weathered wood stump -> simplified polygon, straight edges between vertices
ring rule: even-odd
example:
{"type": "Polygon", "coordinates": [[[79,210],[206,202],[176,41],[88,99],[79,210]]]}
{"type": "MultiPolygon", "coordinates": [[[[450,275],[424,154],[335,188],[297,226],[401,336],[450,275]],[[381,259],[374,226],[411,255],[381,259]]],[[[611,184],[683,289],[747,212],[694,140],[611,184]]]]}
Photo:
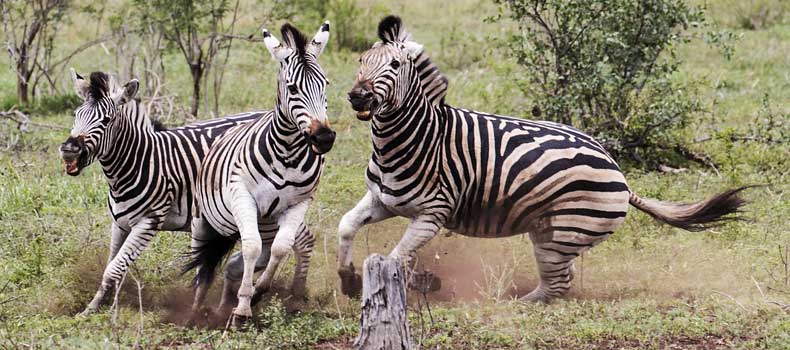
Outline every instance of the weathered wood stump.
{"type": "Polygon", "coordinates": [[[411,341],[408,323],[404,269],[398,259],[387,257],[377,254],[373,254],[366,259],[363,266],[363,283],[360,328],[360,333],[354,344],[355,348],[361,350],[406,350],[411,349],[411,341]]]}

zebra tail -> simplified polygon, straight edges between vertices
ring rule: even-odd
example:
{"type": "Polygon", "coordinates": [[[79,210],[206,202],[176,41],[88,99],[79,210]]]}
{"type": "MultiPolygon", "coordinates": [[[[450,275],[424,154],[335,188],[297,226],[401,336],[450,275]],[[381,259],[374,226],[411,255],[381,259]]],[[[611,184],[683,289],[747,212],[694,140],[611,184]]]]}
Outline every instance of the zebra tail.
{"type": "Polygon", "coordinates": [[[197,268],[197,272],[193,280],[193,286],[204,284],[211,284],[215,277],[217,267],[222,263],[232,250],[237,240],[237,237],[230,237],[217,234],[210,239],[206,240],[202,246],[193,250],[189,255],[189,259],[182,269],[181,275],[197,268]]]}
{"type": "Polygon", "coordinates": [[[742,190],[755,186],[745,186],[737,188],[729,189],[707,199],[693,203],[680,203],[664,202],[648,198],[641,198],[635,192],[630,192],[629,203],[638,209],[648,214],[658,221],[689,231],[700,231],[721,225],[726,221],[735,221],[744,219],[738,214],[742,213],[741,207],[748,203],[738,195],[742,190]]]}

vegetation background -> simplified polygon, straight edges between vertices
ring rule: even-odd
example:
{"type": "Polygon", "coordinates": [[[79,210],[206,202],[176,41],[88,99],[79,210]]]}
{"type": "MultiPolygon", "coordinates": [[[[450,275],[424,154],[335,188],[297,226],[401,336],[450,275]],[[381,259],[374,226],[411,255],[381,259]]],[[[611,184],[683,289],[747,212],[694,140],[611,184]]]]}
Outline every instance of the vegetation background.
{"type": "MultiPolygon", "coordinates": [[[[119,297],[120,307],[83,319],[73,318],[95,292],[106,259],[110,219],[106,211],[106,182],[95,164],[75,179],[63,173],[57,147],[68,135],[77,101],[65,74],[49,87],[41,86],[28,106],[17,104],[14,65],[5,54],[0,60],[8,69],[0,70],[0,109],[7,111],[16,106],[31,118],[25,127],[7,117],[0,119],[0,348],[198,348],[329,349],[349,347],[357,331],[358,303],[341,296],[334,263],[337,221],[364,194],[364,171],[370,149],[369,126],[356,120],[345,98],[356,74],[358,53],[375,40],[375,25],[383,15],[400,14],[410,30],[451,81],[447,102],[455,106],[529,118],[536,99],[525,86],[528,73],[507,48],[507,40],[519,25],[509,20],[489,21],[502,9],[488,0],[393,1],[349,0],[281,2],[240,0],[234,42],[222,67],[221,91],[214,107],[215,86],[209,81],[196,119],[273,107],[276,65],[260,43],[244,39],[259,36],[261,24],[273,30],[290,17],[305,33],[313,33],[324,18],[332,20],[332,40],[320,60],[332,83],[328,89],[329,113],[338,138],[307,221],[319,240],[309,275],[310,304],[300,312],[289,312],[287,295],[273,298],[259,307],[255,327],[244,333],[182,326],[189,297],[188,278],[177,276],[189,239],[185,233],[161,233],[133,268],[119,297]]],[[[529,291],[536,283],[531,245],[524,236],[489,241],[442,234],[420,252],[421,266],[443,277],[444,290],[427,296],[412,295],[411,327],[415,341],[430,349],[685,348],[735,348],[786,349],[790,343],[790,185],[790,150],[787,143],[790,114],[790,8],[785,0],[691,1],[691,5],[705,5],[708,27],[687,29],[698,36],[674,49],[680,64],[670,80],[696,89],[695,101],[701,108],[691,114],[688,126],[678,135],[692,151],[706,153],[715,167],[684,163],[659,164],[666,168],[627,166],[628,184],[643,196],[689,202],[727,187],[749,184],[770,184],[747,192],[750,219],[701,233],[689,233],[657,224],[640,212],[632,211],[617,233],[577,261],[578,273],[570,296],[549,305],[524,305],[512,299],[529,291]],[[726,31],[729,59],[701,31],[726,31]]],[[[63,55],[129,22],[145,2],[112,0],[99,4],[77,0],[53,34],[55,55],[63,55]]],[[[193,79],[182,52],[172,49],[162,56],[161,119],[169,126],[191,121],[193,79]]],[[[77,53],[68,63],[82,73],[100,70],[140,76],[149,72],[119,72],[126,63],[122,45],[106,41],[77,53]]],[[[357,267],[370,252],[386,253],[401,237],[406,221],[395,219],[363,229],[355,244],[357,267]]],[[[155,77],[149,76],[144,102],[152,100],[155,77]]],[[[290,268],[282,268],[278,280],[287,281],[290,268]]]]}

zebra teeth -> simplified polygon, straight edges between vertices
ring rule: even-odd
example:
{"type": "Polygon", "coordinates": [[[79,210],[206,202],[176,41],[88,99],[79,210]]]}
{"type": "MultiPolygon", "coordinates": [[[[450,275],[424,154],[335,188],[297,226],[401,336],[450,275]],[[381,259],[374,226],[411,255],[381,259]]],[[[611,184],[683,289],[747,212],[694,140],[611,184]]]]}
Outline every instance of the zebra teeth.
{"type": "Polygon", "coordinates": [[[75,173],[78,169],[78,159],[75,159],[71,160],[64,160],[64,166],[66,173],[71,174],[75,173]]]}
{"type": "Polygon", "coordinates": [[[363,111],[357,112],[357,118],[360,120],[365,121],[370,120],[370,112],[369,110],[367,111],[363,111]]]}

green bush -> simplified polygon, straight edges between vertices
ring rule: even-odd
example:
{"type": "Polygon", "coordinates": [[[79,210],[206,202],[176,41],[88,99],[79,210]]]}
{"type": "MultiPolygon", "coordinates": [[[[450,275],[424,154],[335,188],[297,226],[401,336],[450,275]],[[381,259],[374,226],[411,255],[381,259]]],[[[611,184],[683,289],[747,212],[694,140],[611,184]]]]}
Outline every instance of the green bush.
{"type": "Polygon", "coordinates": [[[526,72],[525,93],[535,101],[534,115],[580,128],[597,138],[616,158],[636,163],[642,166],[654,166],[663,162],[676,162],[690,156],[682,142],[684,130],[691,120],[692,115],[702,109],[693,85],[679,83],[671,78],[678,70],[679,61],[675,56],[675,47],[690,40],[685,31],[704,22],[702,9],[690,7],[680,0],[496,0],[500,6],[500,18],[506,16],[518,23],[518,32],[510,36],[507,42],[512,53],[526,72]]]}
{"type": "Polygon", "coordinates": [[[366,50],[376,41],[376,26],[379,19],[385,15],[385,8],[375,4],[368,7],[362,7],[354,0],[275,0],[273,6],[273,17],[291,21],[308,35],[312,34],[317,25],[325,20],[330,20],[333,44],[340,48],[358,52],[366,50]]]}
{"type": "Polygon", "coordinates": [[[14,107],[31,116],[50,115],[62,113],[72,113],[82,101],[77,95],[73,94],[55,95],[44,95],[37,98],[28,105],[20,105],[16,96],[8,95],[0,101],[0,110],[7,111],[14,107]]]}

